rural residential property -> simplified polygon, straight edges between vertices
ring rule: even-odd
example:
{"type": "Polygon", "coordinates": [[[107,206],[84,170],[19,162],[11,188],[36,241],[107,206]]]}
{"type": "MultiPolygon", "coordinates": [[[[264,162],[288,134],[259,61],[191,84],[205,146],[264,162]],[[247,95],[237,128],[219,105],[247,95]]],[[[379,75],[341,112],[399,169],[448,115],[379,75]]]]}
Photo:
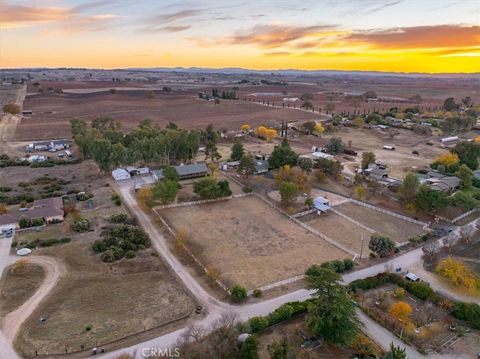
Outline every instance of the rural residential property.
{"type": "Polygon", "coordinates": [[[312,358],[440,359],[480,359],[480,2],[476,0],[382,1],[378,0],[256,1],[190,1],[0,0],[0,359],[95,359],[308,359],[312,358]]]}

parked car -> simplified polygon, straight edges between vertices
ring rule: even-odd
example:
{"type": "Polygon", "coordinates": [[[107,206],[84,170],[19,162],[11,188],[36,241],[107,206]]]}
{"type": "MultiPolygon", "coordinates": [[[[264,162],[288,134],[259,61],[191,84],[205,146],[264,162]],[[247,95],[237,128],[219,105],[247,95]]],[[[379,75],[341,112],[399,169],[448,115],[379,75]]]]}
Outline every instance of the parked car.
{"type": "Polygon", "coordinates": [[[416,282],[420,281],[420,278],[416,275],[410,272],[406,274],[405,279],[411,281],[416,282]]]}

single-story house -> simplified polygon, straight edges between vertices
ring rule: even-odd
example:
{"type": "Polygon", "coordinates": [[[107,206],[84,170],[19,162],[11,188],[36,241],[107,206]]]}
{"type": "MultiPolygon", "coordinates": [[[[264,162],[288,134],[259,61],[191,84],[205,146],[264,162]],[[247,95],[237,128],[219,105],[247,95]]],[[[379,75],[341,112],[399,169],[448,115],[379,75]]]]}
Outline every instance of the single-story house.
{"type": "Polygon", "coordinates": [[[124,169],[132,176],[146,174],[150,173],[150,169],[147,167],[139,167],[139,168],[132,166],[128,166],[124,169]]]}
{"type": "Polygon", "coordinates": [[[126,180],[131,178],[131,176],[129,172],[125,169],[122,168],[118,168],[112,171],[112,177],[117,181],[126,180]]]}
{"type": "Polygon", "coordinates": [[[373,179],[379,180],[383,179],[388,178],[388,172],[385,167],[386,166],[374,164],[369,164],[368,168],[363,170],[363,173],[367,176],[373,179]]]}
{"type": "Polygon", "coordinates": [[[269,170],[269,164],[268,160],[254,160],[255,168],[254,173],[255,175],[260,174],[267,173],[269,170]]]}
{"type": "Polygon", "coordinates": [[[446,176],[442,178],[427,178],[425,181],[431,188],[435,190],[439,190],[447,192],[451,191],[459,187],[461,181],[458,177],[452,176],[446,176]]]}
{"type": "Polygon", "coordinates": [[[28,152],[37,151],[44,151],[46,150],[54,152],[58,150],[62,150],[68,148],[69,148],[70,144],[71,144],[71,140],[53,140],[49,141],[42,141],[30,143],[27,147],[28,152]]]}
{"type": "MultiPolygon", "coordinates": [[[[196,164],[180,165],[174,167],[179,175],[181,180],[186,179],[201,177],[207,176],[209,174],[209,170],[205,163],[194,163],[196,164]]],[[[152,175],[157,181],[163,179],[164,177],[162,168],[161,170],[156,170],[152,171],[152,175]]]]}
{"type": "Polygon", "coordinates": [[[330,211],[330,204],[328,200],[322,197],[316,197],[313,201],[313,206],[317,211],[322,212],[327,212],[329,209],[330,211]]]}
{"type": "Polygon", "coordinates": [[[31,207],[27,209],[23,208],[19,210],[9,212],[6,214],[0,216],[0,231],[19,228],[19,222],[22,217],[26,217],[31,220],[41,218],[46,224],[53,223],[62,222],[64,218],[63,201],[61,197],[53,197],[51,198],[47,198],[34,201],[31,207]]]}
{"type": "Polygon", "coordinates": [[[175,168],[180,177],[180,179],[184,179],[202,177],[206,176],[209,174],[209,170],[205,163],[195,163],[197,164],[193,164],[185,165],[175,166],[175,168]]]}
{"type": "Polygon", "coordinates": [[[333,161],[334,160],[334,156],[323,152],[315,152],[311,153],[312,160],[321,159],[325,159],[333,161]]]}

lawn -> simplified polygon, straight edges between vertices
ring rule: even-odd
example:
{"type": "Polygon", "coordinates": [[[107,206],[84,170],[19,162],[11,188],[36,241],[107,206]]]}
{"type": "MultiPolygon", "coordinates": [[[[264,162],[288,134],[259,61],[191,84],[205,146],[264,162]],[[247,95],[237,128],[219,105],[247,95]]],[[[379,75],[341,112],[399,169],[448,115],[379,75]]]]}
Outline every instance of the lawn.
{"type": "Polygon", "coordinates": [[[228,286],[240,284],[250,289],[302,274],[310,265],[334,259],[342,259],[351,256],[301,227],[257,198],[250,196],[215,203],[159,210],[158,212],[177,232],[182,228],[188,236],[186,240],[188,248],[199,257],[203,264],[219,273],[220,279],[228,286]]]}

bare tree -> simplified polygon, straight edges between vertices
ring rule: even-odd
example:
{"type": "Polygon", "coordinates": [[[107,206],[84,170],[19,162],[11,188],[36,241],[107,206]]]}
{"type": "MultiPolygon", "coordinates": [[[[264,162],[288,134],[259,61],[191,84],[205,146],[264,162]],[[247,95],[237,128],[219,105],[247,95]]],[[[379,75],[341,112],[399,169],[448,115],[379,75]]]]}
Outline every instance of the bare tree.
{"type": "Polygon", "coordinates": [[[470,241],[472,237],[474,232],[472,227],[468,226],[461,229],[460,234],[460,239],[462,243],[468,244],[470,241]]]}
{"type": "Polygon", "coordinates": [[[435,260],[438,248],[437,243],[438,242],[434,241],[430,243],[429,243],[422,247],[423,254],[424,260],[431,263],[432,262],[435,260]]]}

